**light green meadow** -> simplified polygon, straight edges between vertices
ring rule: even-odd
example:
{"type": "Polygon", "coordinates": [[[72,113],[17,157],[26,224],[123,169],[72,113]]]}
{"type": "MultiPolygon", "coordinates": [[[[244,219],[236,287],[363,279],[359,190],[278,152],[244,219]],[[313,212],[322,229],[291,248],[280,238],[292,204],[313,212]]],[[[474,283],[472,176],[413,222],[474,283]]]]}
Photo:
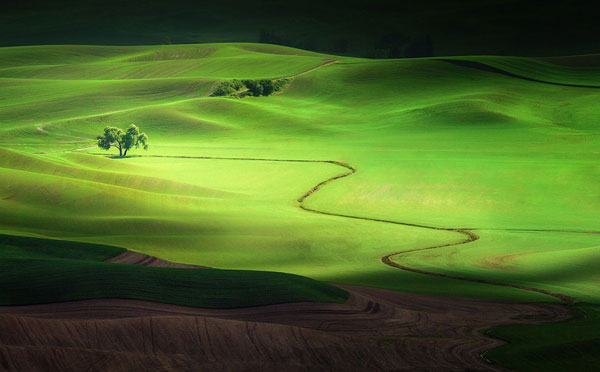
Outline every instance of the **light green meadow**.
{"type": "MultiPolygon", "coordinates": [[[[398,270],[380,263],[381,255],[448,243],[465,239],[458,233],[309,213],[298,208],[298,198],[318,183],[348,170],[334,164],[186,158],[176,156],[297,160],[335,160],[354,165],[358,173],[328,184],[305,201],[306,207],[327,212],[448,228],[472,228],[482,238],[473,243],[394,257],[404,265],[437,272],[523,285],[559,292],[589,303],[600,303],[600,234],[504,231],[513,229],[599,231],[600,184],[600,89],[544,84],[431,59],[371,60],[331,56],[282,47],[252,44],[205,44],[199,45],[124,47],[60,46],[0,48],[0,232],[7,234],[39,236],[113,245],[175,261],[221,268],[278,271],[330,282],[347,283],[418,292],[533,301],[555,301],[553,297],[512,288],[458,281],[398,270]],[[115,159],[93,145],[105,125],[123,126],[136,123],[150,137],[150,151],[132,150],[128,159],[115,159]],[[295,78],[284,93],[271,97],[219,98],[208,96],[221,81],[236,78],[283,78],[295,78]]],[[[472,60],[525,77],[557,83],[600,85],[599,67],[580,68],[524,58],[467,57],[472,60]]]]}

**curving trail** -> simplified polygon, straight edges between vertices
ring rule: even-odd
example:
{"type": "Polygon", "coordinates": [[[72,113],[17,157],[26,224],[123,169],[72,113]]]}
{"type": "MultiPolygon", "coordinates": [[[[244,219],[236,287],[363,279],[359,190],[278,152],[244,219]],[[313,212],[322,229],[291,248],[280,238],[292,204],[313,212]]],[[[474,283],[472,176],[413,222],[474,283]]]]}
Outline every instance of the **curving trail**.
{"type": "MultiPolygon", "coordinates": [[[[426,250],[430,250],[470,243],[479,239],[479,236],[469,230],[458,228],[449,228],[432,226],[364,217],[341,214],[321,211],[306,207],[303,203],[308,197],[316,192],[323,186],[338,179],[349,176],[357,172],[353,166],[347,164],[335,161],[329,161],[327,162],[344,167],[350,170],[349,172],[330,178],[318,184],[298,199],[301,209],[315,213],[355,219],[423,228],[427,229],[448,231],[455,232],[465,235],[466,239],[456,242],[440,245],[433,246],[390,253],[381,257],[381,261],[386,265],[406,271],[451,279],[508,287],[535,292],[554,297],[566,304],[574,302],[575,298],[566,295],[538,288],[506,283],[483,279],[479,279],[440,273],[405,266],[393,261],[392,258],[413,252],[426,250]]],[[[562,230],[559,232],[590,233],[597,233],[599,232],[579,231],[568,231],[562,230]]],[[[512,231],[540,231],[538,230],[512,229],[506,229],[512,231]]]]}
{"type": "MultiPolygon", "coordinates": [[[[308,212],[332,216],[376,222],[400,225],[435,230],[455,232],[464,235],[466,238],[457,242],[390,253],[381,257],[381,262],[389,266],[406,271],[451,279],[507,287],[539,293],[553,297],[565,304],[573,303],[576,299],[567,295],[538,288],[484,279],[472,278],[463,276],[440,273],[414,268],[397,263],[392,259],[413,252],[427,250],[431,250],[470,243],[478,240],[479,236],[471,231],[479,228],[453,228],[433,226],[404,222],[373,218],[357,216],[318,210],[307,207],[304,203],[306,199],[318,191],[324,186],[332,182],[355,174],[357,170],[354,166],[340,161],[328,160],[284,159],[260,158],[234,157],[183,156],[153,155],[137,155],[134,157],[149,157],[220,160],[264,161],[269,162],[292,162],[333,164],[345,168],[347,172],[329,178],[317,184],[298,199],[299,207],[308,212]]],[[[503,231],[544,232],[561,232],[591,234],[600,234],[600,232],[594,231],[562,230],[509,229],[498,229],[503,231]]]]}

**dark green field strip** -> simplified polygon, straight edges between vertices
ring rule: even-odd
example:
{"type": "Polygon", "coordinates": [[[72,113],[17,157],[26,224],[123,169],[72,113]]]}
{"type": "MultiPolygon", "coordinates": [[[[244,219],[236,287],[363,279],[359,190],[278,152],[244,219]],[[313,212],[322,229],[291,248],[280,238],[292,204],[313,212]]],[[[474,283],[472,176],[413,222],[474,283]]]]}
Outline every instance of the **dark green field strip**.
{"type": "Polygon", "coordinates": [[[348,295],[346,291],[311,279],[295,275],[273,272],[207,269],[193,270],[113,264],[109,263],[51,259],[5,259],[0,259],[0,305],[20,305],[39,304],[88,299],[117,298],[136,299],[207,308],[233,308],[295,302],[344,302],[348,295]]]}
{"type": "Polygon", "coordinates": [[[590,371],[597,370],[600,363],[600,306],[593,304],[580,304],[573,308],[574,318],[565,322],[535,325],[508,326],[491,329],[485,334],[507,341],[507,344],[491,350],[485,354],[487,359],[518,371],[590,371]]]}
{"type": "Polygon", "coordinates": [[[87,243],[6,235],[0,235],[0,305],[24,305],[99,298],[128,298],[208,308],[231,308],[306,301],[319,302],[344,302],[348,295],[346,291],[317,281],[296,275],[273,272],[207,269],[197,270],[165,268],[115,264],[102,262],[127,251],[123,248],[87,243]]]}
{"type": "Polygon", "coordinates": [[[577,84],[556,82],[538,79],[517,74],[480,62],[468,60],[438,58],[436,60],[456,65],[462,67],[471,68],[493,73],[499,74],[510,77],[524,80],[539,83],[568,87],[585,88],[600,89],[600,86],[596,85],[577,84]]]}
{"type": "Polygon", "coordinates": [[[7,258],[54,259],[68,259],[90,261],[104,261],[117,256],[126,252],[127,249],[111,246],[62,240],[47,239],[28,237],[0,234],[0,259],[7,258]]]}

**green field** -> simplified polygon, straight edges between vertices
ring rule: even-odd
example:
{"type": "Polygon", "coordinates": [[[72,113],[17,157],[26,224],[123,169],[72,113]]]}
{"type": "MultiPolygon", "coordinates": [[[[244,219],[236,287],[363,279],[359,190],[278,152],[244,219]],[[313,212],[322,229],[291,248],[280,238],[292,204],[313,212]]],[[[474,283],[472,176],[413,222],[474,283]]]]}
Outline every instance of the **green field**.
{"type": "Polygon", "coordinates": [[[125,252],[122,248],[85,243],[5,235],[0,235],[0,279],[3,289],[0,295],[0,305],[40,304],[76,300],[108,298],[129,298],[208,308],[229,308],[304,301],[344,302],[348,295],[342,289],[299,276],[272,272],[207,269],[194,270],[114,264],[102,262],[125,252]]]}
{"type": "MultiPolygon", "coordinates": [[[[179,262],[232,270],[253,270],[294,274],[317,280],[437,294],[547,302],[557,299],[532,291],[425,275],[385,266],[379,259],[386,254],[462,241],[466,237],[458,232],[413,226],[472,229],[481,238],[472,243],[393,256],[394,261],[414,268],[469,278],[491,280],[565,294],[592,307],[600,304],[600,241],[598,220],[600,171],[600,89],[547,83],[600,86],[600,66],[589,65],[596,57],[551,61],[506,57],[455,57],[499,69],[522,78],[434,59],[374,60],[331,56],[284,47],[255,44],[205,44],[148,47],[45,46],[0,48],[0,232],[120,247],[179,262]],[[108,125],[124,127],[133,122],[150,136],[150,151],[133,150],[129,158],[119,159],[95,147],[95,138],[108,125]],[[267,79],[293,77],[291,85],[281,94],[268,97],[208,97],[221,81],[232,79],[267,79]],[[405,225],[310,213],[299,208],[298,198],[318,183],[349,170],[336,164],[295,160],[339,161],[354,166],[356,173],[329,183],[303,201],[304,207],[328,213],[401,222],[405,225]]],[[[164,275],[172,269],[120,268],[98,262],[84,263],[61,262],[74,270],[117,270],[125,276],[164,275]]],[[[294,276],[298,290],[296,299],[339,301],[344,295],[319,286],[318,295],[304,287],[318,283],[294,276]]],[[[573,322],[560,325],[562,332],[574,332],[570,342],[583,352],[598,342],[593,336],[577,333],[573,322]]],[[[2,263],[16,269],[17,263],[5,257],[2,263]]],[[[232,272],[216,270],[216,278],[232,272]]]]}

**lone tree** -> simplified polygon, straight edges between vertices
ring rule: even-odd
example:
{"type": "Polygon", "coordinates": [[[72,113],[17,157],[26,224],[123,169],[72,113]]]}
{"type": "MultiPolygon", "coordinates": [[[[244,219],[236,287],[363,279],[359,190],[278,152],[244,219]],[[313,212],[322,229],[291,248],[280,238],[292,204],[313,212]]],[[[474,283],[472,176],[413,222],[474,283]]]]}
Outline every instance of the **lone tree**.
{"type": "Polygon", "coordinates": [[[122,129],[114,127],[105,127],[103,136],[98,136],[98,147],[108,151],[112,147],[118,148],[120,157],[126,156],[129,149],[133,147],[138,148],[141,146],[146,150],[148,149],[148,136],[144,133],[140,133],[139,129],[136,125],[131,124],[124,133],[122,129]]]}

